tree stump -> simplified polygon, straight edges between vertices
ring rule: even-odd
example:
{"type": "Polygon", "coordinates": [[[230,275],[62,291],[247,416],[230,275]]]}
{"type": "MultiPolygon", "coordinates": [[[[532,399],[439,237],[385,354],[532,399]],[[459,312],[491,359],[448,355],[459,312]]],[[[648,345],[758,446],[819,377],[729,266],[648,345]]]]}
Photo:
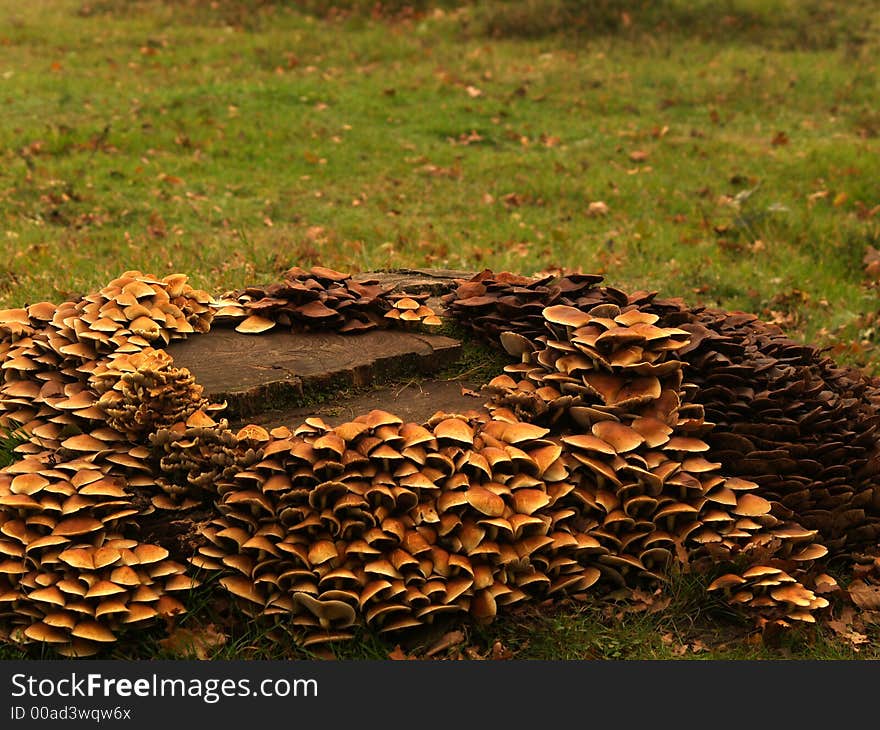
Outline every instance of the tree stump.
{"type": "MultiPolygon", "coordinates": [[[[171,344],[166,349],[178,367],[188,367],[213,402],[227,402],[225,416],[234,422],[247,420],[268,425],[278,425],[305,418],[313,412],[331,421],[348,419],[377,407],[393,411],[405,419],[422,422],[437,410],[468,410],[480,405],[481,401],[466,393],[480,386],[475,382],[440,380],[436,376],[460,357],[463,345],[456,337],[401,329],[375,330],[360,334],[343,335],[330,332],[295,333],[275,331],[258,335],[241,334],[232,328],[214,326],[209,333],[171,344]],[[385,384],[396,381],[398,385],[391,387],[385,384]]],[[[382,283],[410,293],[430,293],[429,305],[440,313],[439,297],[454,287],[455,279],[473,276],[470,272],[438,270],[407,270],[359,274],[357,280],[377,279],[382,283]]]]}

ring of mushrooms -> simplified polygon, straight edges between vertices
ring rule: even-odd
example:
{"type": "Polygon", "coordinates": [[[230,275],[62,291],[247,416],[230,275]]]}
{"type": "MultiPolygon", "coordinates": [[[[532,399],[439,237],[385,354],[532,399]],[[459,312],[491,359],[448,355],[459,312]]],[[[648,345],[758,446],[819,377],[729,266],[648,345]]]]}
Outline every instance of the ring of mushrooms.
{"type": "Polygon", "coordinates": [[[65,656],[89,656],[134,629],[183,612],[186,593],[211,574],[247,615],[284,624],[307,645],[351,638],[359,625],[382,634],[425,625],[446,614],[488,622],[510,605],[621,586],[662,583],[673,566],[717,574],[708,588],[732,604],[779,623],[816,620],[836,584],[822,569],[824,558],[875,546],[880,532],[880,490],[877,475],[878,386],[750,315],[696,308],[646,292],[627,294],[588,274],[533,278],[487,271],[460,282],[442,299],[449,316],[504,351],[511,362],[485,386],[486,408],[464,413],[436,413],[424,423],[405,422],[393,413],[375,410],[333,427],[316,417],[268,431],[253,424],[234,430],[186,369],[176,367],[163,345],[219,326],[232,326],[242,333],[328,329],[351,334],[382,327],[434,327],[442,322],[422,294],[403,292],[321,267],[289,270],[278,283],[213,297],[188,285],[185,275],[154,277],[130,270],[95,293],[57,305],[46,302],[0,312],[0,426],[24,434],[14,462],[0,471],[0,623],[18,640],[46,643],[65,656]],[[150,524],[197,514],[198,534],[150,539],[150,524]]]}

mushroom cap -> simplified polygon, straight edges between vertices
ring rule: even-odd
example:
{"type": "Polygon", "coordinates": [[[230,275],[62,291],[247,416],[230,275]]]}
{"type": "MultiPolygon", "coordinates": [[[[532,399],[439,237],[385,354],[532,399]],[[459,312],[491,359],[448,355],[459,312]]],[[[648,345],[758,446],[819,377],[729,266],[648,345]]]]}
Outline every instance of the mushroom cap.
{"type": "Polygon", "coordinates": [[[651,417],[640,417],[633,420],[631,427],[642,435],[645,439],[646,445],[650,448],[655,448],[664,445],[669,440],[669,436],[673,433],[673,429],[664,422],[659,419],[651,417]]]}
{"type": "Polygon", "coordinates": [[[103,528],[103,523],[93,517],[85,516],[77,516],[63,520],[57,524],[52,532],[53,535],[57,535],[65,537],[69,537],[89,534],[103,528]]]}
{"type": "Polygon", "coordinates": [[[122,619],[122,623],[126,624],[139,622],[149,620],[158,616],[158,611],[151,606],[141,603],[128,603],[126,616],[122,619]]]}
{"type": "Polygon", "coordinates": [[[829,552],[826,546],[816,543],[812,543],[797,553],[792,554],[790,559],[797,561],[807,561],[816,560],[826,556],[829,552]]]}
{"type": "Polygon", "coordinates": [[[500,438],[505,442],[512,445],[520,444],[527,441],[541,439],[550,433],[549,429],[529,423],[521,422],[505,424],[502,429],[500,438]]]}
{"type": "Polygon", "coordinates": [[[499,496],[485,487],[479,486],[473,486],[466,490],[464,494],[468,504],[481,513],[490,517],[500,517],[504,514],[506,505],[503,499],[499,496]]]}
{"type": "Polygon", "coordinates": [[[80,434],[68,438],[62,442],[61,446],[71,451],[88,452],[95,453],[107,450],[107,444],[95,438],[88,434],[80,434]]]}
{"type": "Polygon", "coordinates": [[[664,446],[664,450],[674,450],[688,452],[703,452],[709,450],[709,445],[704,441],[697,438],[681,436],[672,436],[664,446]]]}
{"type": "Polygon", "coordinates": [[[735,514],[747,517],[754,517],[764,515],[769,513],[771,509],[771,503],[767,500],[753,493],[747,492],[740,495],[737,500],[736,507],[731,511],[735,514]]]}
{"type": "Polygon", "coordinates": [[[372,429],[376,429],[382,426],[391,425],[403,425],[403,419],[389,412],[379,409],[375,409],[357,419],[363,418],[363,422],[372,429]]]}
{"type": "Polygon", "coordinates": [[[578,328],[587,325],[591,319],[590,315],[574,307],[563,305],[554,305],[543,309],[541,313],[544,319],[554,324],[557,324],[572,328],[578,328]]]}
{"type": "Polygon", "coordinates": [[[262,443],[270,441],[271,437],[266,429],[255,424],[247,424],[236,433],[236,439],[241,440],[250,440],[262,443]]]}
{"type": "Polygon", "coordinates": [[[522,335],[514,332],[501,332],[500,337],[501,343],[505,350],[512,356],[517,357],[521,357],[535,350],[535,344],[522,335]]]}
{"type": "Polygon", "coordinates": [[[632,428],[616,421],[601,421],[593,424],[592,429],[593,435],[614,447],[618,453],[625,453],[634,449],[644,443],[645,439],[639,432],[632,428]]]}
{"type": "Polygon", "coordinates": [[[434,425],[433,432],[435,437],[449,440],[464,444],[468,446],[472,446],[474,441],[474,433],[472,428],[463,420],[456,418],[447,418],[434,425]]]}
{"type": "Polygon", "coordinates": [[[722,576],[711,582],[707,590],[712,591],[721,589],[725,589],[737,587],[745,583],[745,579],[735,574],[730,573],[722,576]]]}
{"type": "Polygon", "coordinates": [[[586,451],[590,451],[614,457],[617,453],[616,449],[606,441],[591,434],[576,434],[562,437],[562,442],[567,445],[575,449],[586,451]]]}
{"type": "Polygon", "coordinates": [[[32,495],[37,493],[50,484],[49,480],[38,474],[34,473],[18,474],[12,479],[9,485],[9,489],[13,494],[32,495]]]}
{"type": "Polygon", "coordinates": [[[267,331],[275,327],[276,323],[274,320],[254,314],[249,316],[240,322],[235,328],[236,331],[245,334],[259,334],[267,331]]]}
{"type": "Polygon", "coordinates": [[[43,622],[38,622],[27,627],[24,631],[24,635],[32,640],[47,643],[65,643],[69,641],[69,634],[43,622]]]}
{"type": "Polygon", "coordinates": [[[774,588],[771,592],[771,596],[774,600],[786,602],[798,607],[809,607],[815,598],[815,594],[807,589],[799,583],[789,583],[780,587],[774,588]]]}
{"type": "Polygon", "coordinates": [[[165,560],[169,555],[168,550],[160,546],[152,544],[143,543],[138,545],[133,548],[134,554],[141,565],[146,565],[159,562],[165,560]]]}
{"type": "Polygon", "coordinates": [[[747,569],[741,576],[746,579],[759,578],[769,576],[778,576],[782,571],[778,568],[762,565],[756,565],[747,569]]]}
{"type": "Polygon", "coordinates": [[[529,516],[549,505],[551,501],[550,497],[543,489],[530,489],[519,489],[514,492],[512,496],[513,508],[516,513],[529,516]]]}
{"type": "Polygon", "coordinates": [[[232,594],[253,603],[260,605],[265,605],[265,600],[256,589],[253,581],[243,576],[230,576],[219,579],[222,586],[232,594]]]}
{"type": "Polygon", "coordinates": [[[115,636],[108,628],[93,620],[82,620],[71,631],[72,636],[92,641],[103,642],[113,642],[117,640],[115,636]]]}

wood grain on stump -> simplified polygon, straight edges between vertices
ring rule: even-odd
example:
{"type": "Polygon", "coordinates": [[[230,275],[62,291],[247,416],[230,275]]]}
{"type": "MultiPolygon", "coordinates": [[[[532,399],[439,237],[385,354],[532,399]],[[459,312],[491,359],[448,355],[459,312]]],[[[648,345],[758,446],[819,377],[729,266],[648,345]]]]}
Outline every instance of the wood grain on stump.
{"type": "Polygon", "coordinates": [[[349,387],[360,388],[397,378],[435,373],[454,362],[460,354],[462,343],[449,337],[394,330],[382,330],[353,335],[320,332],[295,334],[278,330],[258,335],[243,335],[232,329],[218,329],[169,346],[167,350],[174,359],[176,367],[188,367],[211,400],[228,403],[226,414],[230,419],[246,418],[270,409],[297,404],[310,394],[349,387]]]}

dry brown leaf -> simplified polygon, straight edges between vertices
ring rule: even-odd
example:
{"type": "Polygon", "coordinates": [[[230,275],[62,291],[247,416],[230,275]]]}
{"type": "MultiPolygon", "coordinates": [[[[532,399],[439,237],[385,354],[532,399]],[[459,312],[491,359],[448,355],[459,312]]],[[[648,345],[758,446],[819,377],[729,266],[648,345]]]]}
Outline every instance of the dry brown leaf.
{"type": "Polygon", "coordinates": [[[864,266],[864,271],[866,275],[873,279],[877,279],[880,278],[880,251],[871,246],[868,246],[862,261],[864,266]]]}
{"type": "Polygon", "coordinates": [[[837,620],[828,621],[828,626],[841,638],[851,643],[855,647],[868,642],[868,637],[854,630],[851,625],[843,621],[837,620]]]}
{"type": "Polygon", "coordinates": [[[789,144],[789,138],[787,134],[783,131],[778,131],[771,140],[771,144],[774,146],[783,146],[789,144]]]}
{"type": "Polygon", "coordinates": [[[861,580],[855,580],[849,585],[848,592],[851,599],[855,605],[862,609],[869,610],[880,610],[880,586],[870,585],[861,580]]]}
{"type": "Polygon", "coordinates": [[[491,660],[508,660],[513,658],[513,652],[508,649],[499,641],[495,641],[492,648],[491,655],[491,660]]]}
{"type": "Polygon", "coordinates": [[[709,647],[699,640],[695,640],[690,644],[690,648],[693,653],[707,652],[709,651],[709,647]]]}
{"type": "Polygon", "coordinates": [[[463,642],[465,637],[463,632],[456,630],[443,635],[440,640],[424,653],[426,657],[430,657],[455,646],[463,642]]]}
{"type": "Polygon", "coordinates": [[[587,215],[591,217],[606,216],[609,212],[609,207],[604,201],[595,201],[588,204],[587,215]]]}
{"type": "Polygon", "coordinates": [[[880,611],[865,610],[860,612],[859,617],[862,624],[880,625],[880,611]]]}
{"type": "Polygon", "coordinates": [[[632,591],[631,598],[635,602],[629,610],[631,612],[646,612],[652,614],[666,609],[671,604],[671,597],[663,595],[662,591],[659,588],[652,593],[637,588],[632,591]]]}
{"type": "Polygon", "coordinates": [[[394,660],[408,660],[412,658],[405,653],[399,644],[388,654],[388,658],[394,660]]]}
{"type": "Polygon", "coordinates": [[[159,642],[164,649],[174,655],[202,660],[210,659],[211,651],[226,644],[227,636],[217,630],[213,623],[203,627],[192,629],[181,627],[175,629],[164,639],[159,642]]]}

